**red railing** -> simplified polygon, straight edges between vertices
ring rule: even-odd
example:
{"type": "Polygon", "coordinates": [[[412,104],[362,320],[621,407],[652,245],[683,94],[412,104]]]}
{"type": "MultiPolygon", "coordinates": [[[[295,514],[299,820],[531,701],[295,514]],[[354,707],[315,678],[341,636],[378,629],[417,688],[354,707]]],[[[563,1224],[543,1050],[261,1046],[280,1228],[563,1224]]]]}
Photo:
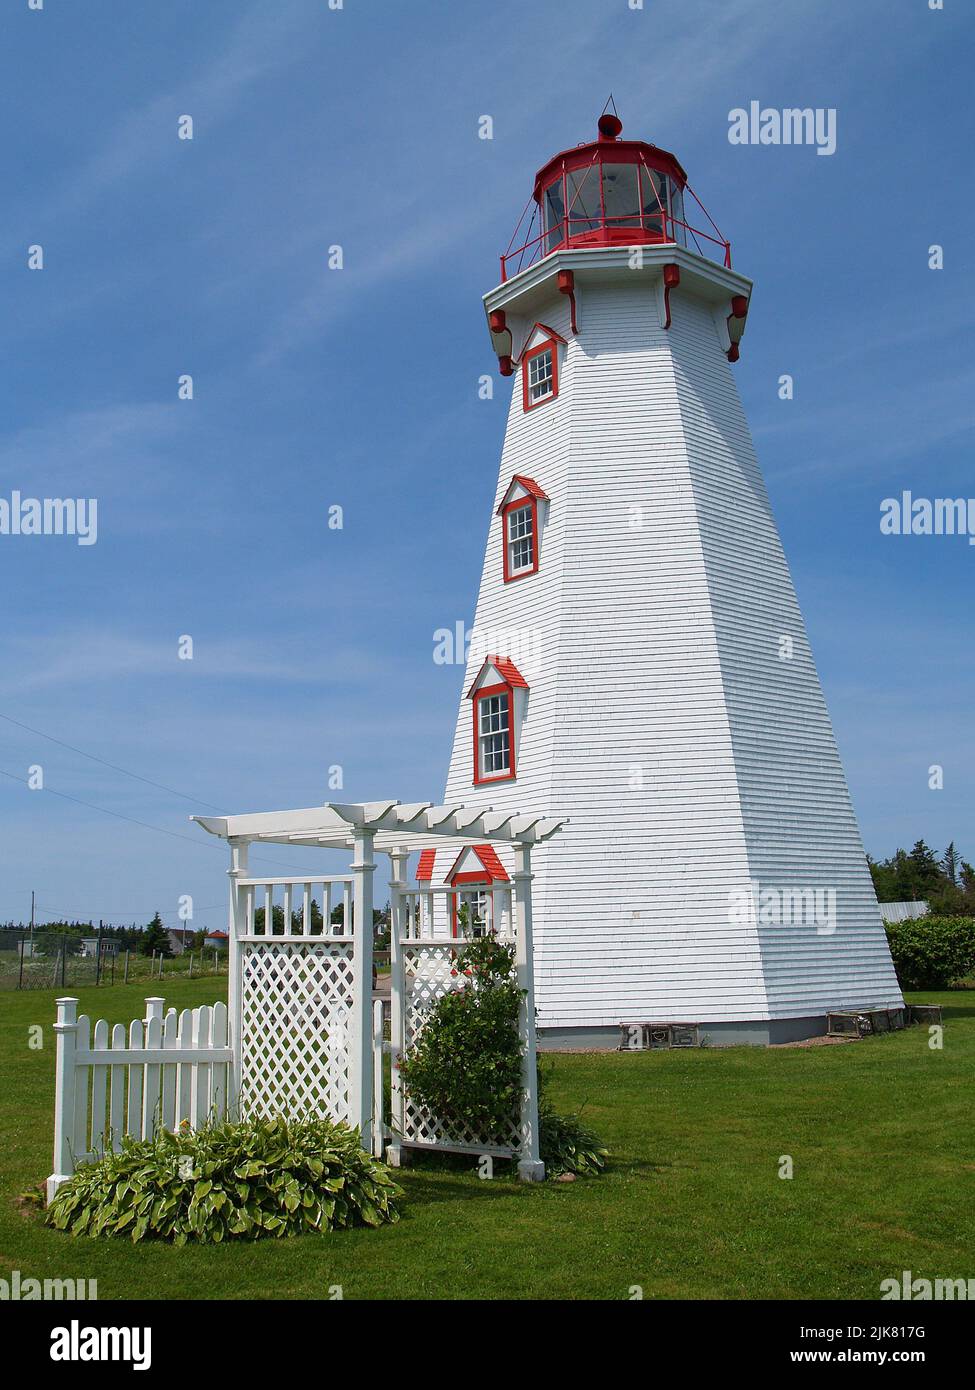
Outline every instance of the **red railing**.
{"type": "Polygon", "coordinates": [[[655,214],[646,218],[641,217],[638,225],[633,216],[599,219],[565,217],[560,222],[501,255],[500,260],[502,283],[515,274],[558,250],[592,246],[638,246],[670,243],[687,246],[693,241],[699,254],[714,260],[720,259],[726,268],[731,268],[731,244],[668,214],[655,214]],[[711,254],[699,244],[701,239],[719,250],[721,255],[711,254]],[[678,229],[685,231],[683,241],[677,234],[678,229]],[[652,227],[644,226],[644,222],[657,224],[652,227]]]}

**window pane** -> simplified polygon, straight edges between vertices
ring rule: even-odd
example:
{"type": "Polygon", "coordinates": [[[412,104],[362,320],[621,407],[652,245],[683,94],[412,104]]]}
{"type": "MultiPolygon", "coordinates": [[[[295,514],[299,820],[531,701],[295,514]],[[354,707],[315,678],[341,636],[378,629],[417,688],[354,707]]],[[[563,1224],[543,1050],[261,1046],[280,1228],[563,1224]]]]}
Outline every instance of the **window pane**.
{"type": "Polygon", "coordinates": [[[566,183],[567,213],[569,220],[569,235],[575,235],[598,228],[602,224],[601,210],[599,168],[595,164],[586,168],[566,172],[566,183]]]}
{"type": "Polygon", "coordinates": [[[527,361],[528,379],[528,393],[530,402],[534,402],[552,394],[553,386],[553,360],[552,349],[550,348],[531,356],[527,361]]]}
{"type": "Polygon", "coordinates": [[[671,212],[673,220],[671,231],[672,239],[683,245],[687,245],[687,238],[686,229],[682,224],[685,220],[683,201],[683,193],[678,184],[672,180],[670,185],[671,201],[671,212]]]}
{"type": "Polygon", "coordinates": [[[532,567],[533,563],[533,551],[531,539],[526,538],[515,543],[512,548],[511,568],[516,571],[532,567]]]}
{"type": "Polygon", "coordinates": [[[546,240],[546,250],[550,251],[563,242],[563,229],[564,207],[562,174],[544,190],[544,224],[547,235],[546,240]]]}
{"type": "Polygon", "coordinates": [[[645,230],[658,235],[663,235],[664,219],[662,212],[667,212],[667,181],[665,176],[641,166],[640,177],[645,230]]]}
{"type": "Polygon", "coordinates": [[[512,511],[508,515],[509,539],[513,541],[526,536],[530,536],[532,532],[532,506],[529,504],[512,511]]]}
{"type": "Polygon", "coordinates": [[[637,165],[607,163],[602,165],[603,189],[606,222],[608,226],[640,226],[640,197],[637,165]]]}

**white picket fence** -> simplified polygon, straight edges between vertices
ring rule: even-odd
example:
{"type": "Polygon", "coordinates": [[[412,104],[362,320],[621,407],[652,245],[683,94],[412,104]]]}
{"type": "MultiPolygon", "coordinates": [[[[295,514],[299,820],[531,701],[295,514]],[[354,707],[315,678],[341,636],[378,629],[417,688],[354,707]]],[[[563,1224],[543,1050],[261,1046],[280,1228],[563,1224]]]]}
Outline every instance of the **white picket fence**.
{"type": "Polygon", "coordinates": [[[48,1201],[79,1165],[120,1147],[122,1137],[146,1138],[163,1129],[173,1131],[185,1124],[194,1128],[211,1118],[226,1116],[231,1083],[232,1051],[228,1043],[228,1010],[222,1002],[185,1011],[165,1010],[163,998],[146,998],[146,1018],[110,1027],[106,1021],[77,1015],[77,998],[62,998],[57,1001],[54,1171],[47,1181],[48,1201]]]}

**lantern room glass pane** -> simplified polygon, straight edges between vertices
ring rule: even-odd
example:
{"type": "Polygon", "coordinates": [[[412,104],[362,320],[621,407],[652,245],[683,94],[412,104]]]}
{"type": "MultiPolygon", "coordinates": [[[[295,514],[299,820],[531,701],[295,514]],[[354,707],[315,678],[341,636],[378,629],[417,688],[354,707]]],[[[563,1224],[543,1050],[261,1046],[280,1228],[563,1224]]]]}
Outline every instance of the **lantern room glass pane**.
{"type": "Polygon", "coordinates": [[[664,233],[665,214],[668,210],[667,197],[668,193],[666,176],[642,165],[640,174],[643,214],[643,226],[648,233],[662,237],[664,233]]]}
{"type": "Polygon", "coordinates": [[[591,165],[586,168],[566,171],[566,193],[569,236],[575,236],[599,228],[602,224],[599,166],[591,165]]]}
{"type": "Polygon", "coordinates": [[[685,220],[685,216],[683,200],[683,191],[677,183],[671,180],[671,193],[672,239],[683,245],[687,244],[686,226],[682,225],[685,220]]]}
{"type": "Polygon", "coordinates": [[[639,168],[634,164],[604,163],[602,167],[603,193],[606,223],[609,228],[641,225],[640,212],[639,168]]]}
{"type": "Polygon", "coordinates": [[[553,250],[562,243],[564,236],[564,203],[562,174],[544,190],[543,200],[546,237],[545,245],[547,252],[553,250]]]}

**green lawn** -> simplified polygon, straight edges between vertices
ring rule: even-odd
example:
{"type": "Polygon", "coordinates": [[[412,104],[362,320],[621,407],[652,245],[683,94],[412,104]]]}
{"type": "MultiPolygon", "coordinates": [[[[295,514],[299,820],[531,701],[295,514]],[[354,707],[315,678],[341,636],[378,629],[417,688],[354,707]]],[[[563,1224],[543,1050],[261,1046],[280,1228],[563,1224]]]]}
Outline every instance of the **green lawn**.
{"type": "MultiPolygon", "coordinates": [[[[45,1228],[18,1194],[45,1179],[51,1167],[54,991],[6,994],[0,1001],[3,1149],[0,1158],[0,1263],[26,1277],[97,1277],[99,1298],[323,1298],[338,1283],[347,1298],[478,1297],[624,1299],[634,1284],[649,1298],[877,1298],[880,1281],[910,1268],[916,1277],[975,1277],[975,1148],[972,1117],[975,1068],[975,992],[923,996],[945,1007],[944,1049],[931,1051],[924,1027],[844,1046],[558,1057],[551,1091],[562,1107],[586,1104],[588,1117],[613,1151],[612,1168],[600,1179],[528,1187],[504,1177],[487,1182],[434,1160],[401,1175],[407,1198],[402,1223],[392,1228],[203,1248],[74,1239],[45,1228]],[[43,1050],[28,1049],[28,1026],[45,1024],[43,1050]],[[779,1156],[794,1158],[794,1179],[778,1178],[779,1156]]],[[[141,1014],[144,987],[81,990],[82,1008],[115,1023],[141,1014]]],[[[217,980],[167,982],[167,1001],[182,1007],[215,999],[217,980]]]]}

